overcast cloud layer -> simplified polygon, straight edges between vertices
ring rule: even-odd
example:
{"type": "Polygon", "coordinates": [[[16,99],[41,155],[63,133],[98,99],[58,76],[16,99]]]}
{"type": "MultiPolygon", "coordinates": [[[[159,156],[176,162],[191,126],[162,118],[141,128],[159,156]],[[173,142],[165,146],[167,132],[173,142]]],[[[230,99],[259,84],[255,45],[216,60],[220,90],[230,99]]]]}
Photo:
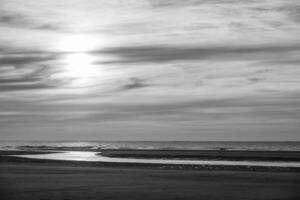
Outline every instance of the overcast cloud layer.
{"type": "Polygon", "coordinates": [[[300,10],[300,1],[295,0],[117,0],[0,0],[0,139],[55,140],[213,140],[300,140],[300,10]]]}

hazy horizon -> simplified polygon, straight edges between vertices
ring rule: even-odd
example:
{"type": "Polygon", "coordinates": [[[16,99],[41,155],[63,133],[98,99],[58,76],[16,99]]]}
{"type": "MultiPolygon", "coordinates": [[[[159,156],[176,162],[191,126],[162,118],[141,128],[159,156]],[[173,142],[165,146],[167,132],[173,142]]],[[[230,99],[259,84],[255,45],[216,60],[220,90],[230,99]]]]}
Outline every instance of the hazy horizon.
{"type": "Polygon", "coordinates": [[[273,143],[282,142],[282,143],[286,142],[293,143],[300,143],[300,140],[276,140],[213,140],[215,141],[211,140],[116,140],[118,139],[112,140],[64,140],[60,139],[54,140],[56,139],[50,140],[38,140],[30,139],[32,140],[20,139],[3,139],[5,140],[1,140],[0,142],[255,142],[253,143],[257,142],[268,143],[268,142],[273,143]]]}
{"type": "Polygon", "coordinates": [[[228,1],[214,0],[143,0],[139,1],[131,0],[71,0],[67,1],[49,0],[1,0],[0,8],[0,140],[92,140],[185,141],[300,141],[300,36],[300,1],[268,0],[259,1],[233,0],[228,1]]]}

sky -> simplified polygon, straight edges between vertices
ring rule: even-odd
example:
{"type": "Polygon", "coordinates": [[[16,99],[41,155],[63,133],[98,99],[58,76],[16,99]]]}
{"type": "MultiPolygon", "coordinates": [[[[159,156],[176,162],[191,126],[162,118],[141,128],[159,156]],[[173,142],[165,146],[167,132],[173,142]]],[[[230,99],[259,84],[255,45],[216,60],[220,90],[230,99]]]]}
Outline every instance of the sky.
{"type": "Polygon", "coordinates": [[[101,0],[0,0],[0,140],[189,140],[193,141],[216,140],[253,140],[300,141],[300,0],[101,0]]]}

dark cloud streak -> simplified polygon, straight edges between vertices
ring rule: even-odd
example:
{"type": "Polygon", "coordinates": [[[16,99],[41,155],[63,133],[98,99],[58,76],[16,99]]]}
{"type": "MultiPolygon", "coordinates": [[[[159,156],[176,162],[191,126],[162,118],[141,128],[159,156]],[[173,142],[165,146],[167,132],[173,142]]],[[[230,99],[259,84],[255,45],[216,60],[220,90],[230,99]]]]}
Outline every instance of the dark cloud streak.
{"type": "Polygon", "coordinates": [[[35,83],[31,85],[28,85],[20,83],[21,84],[15,85],[0,85],[0,91],[15,91],[30,90],[45,89],[49,89],[55,87],[47,84],[39,83],[35,83]]]}
{"type": "Polygon", "coordinates": [[[149,86],[149,84],[144,83],[144,81],[143,80],[139,78],[133,77],[134,78],[130,78],[129,83],[124,85],[125,86],[122,86],[121,90],[126,90],[124,91],[134,89],[144,88],[149,86]]]}
{"type": "Polygon", "coordinates": [[[44,54],[34,56],[25,54],[21,55],[12,55],[6,54],[5,56],[4,54],[2,58],[0,58],[0,68],[2,64],[3,65],[24,65],[34,63],[36,63],[48,61],[56,59],[56,56],[50,55],[42,55],[44,54]]]}
{"type": "Polygon", "coordinates": [[[208,59],[212,58],[221,60],[254,59],[274,59],[278,58],[278,54],[292,52],[296,51],[300,51],[300,45],[287,45],[277,46],[273,46],[262,46],[228,47],[224,46],[220,47],[189,47],[179,46],[175,47],[169,46],[147,46],[125,47],[114,48],[106,49],[94,52],[93,53],[107,54],[119,57],[119,59],[103,62],[100,64],[121,63],[136,63],[151,62],[155,63],[175,61],[184,60],[197,60],[208,59]]]}

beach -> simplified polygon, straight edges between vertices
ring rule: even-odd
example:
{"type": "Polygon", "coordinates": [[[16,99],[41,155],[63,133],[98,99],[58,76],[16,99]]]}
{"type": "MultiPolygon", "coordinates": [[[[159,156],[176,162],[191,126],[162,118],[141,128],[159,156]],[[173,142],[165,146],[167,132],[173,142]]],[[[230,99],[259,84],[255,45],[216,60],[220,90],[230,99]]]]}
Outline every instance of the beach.
{"type": "Polygon", "coordinates": [[[59,164],[39,163],[0,163],[1,196],[1,200],[18,199],[28,200],[49,199],[75,200],[86,199],[113,199],[117,200],[134,199],[175,199],[179,200],[188,199],[260,199],[264,200],[273,199],[299,199],[300,174],[288,172],[264,172],[203,170],[157,169],[130,167],[108,167],[68,166],[59,164]]]}
{"type": "MultiPolygon", "coordinates": [[[[241,167],[235,166],[197,166],[167,165],[120,163],[85,162],[75,161],[51,160],[32,159],[6,156],[10,154],[22,154],[22,151],[3,151],[0,157],[0,192],[2,200],[12,200],[59,199],[63,200],[90,199],[112,199],[116,200],[133,199],[175,199],[180,200],[189,199],[260,199],[264,200],[273,199],[299,199],[300,174],[298,168],[241,167]]],[[[36,154],[40,152],[31,152],[31,154],[36,154]]]]}
{"type": "Polygon", "coordinates": [[[300,5],[300,0],[67,0],[0,0],[0,200],[300,200],[300,5]]]}

